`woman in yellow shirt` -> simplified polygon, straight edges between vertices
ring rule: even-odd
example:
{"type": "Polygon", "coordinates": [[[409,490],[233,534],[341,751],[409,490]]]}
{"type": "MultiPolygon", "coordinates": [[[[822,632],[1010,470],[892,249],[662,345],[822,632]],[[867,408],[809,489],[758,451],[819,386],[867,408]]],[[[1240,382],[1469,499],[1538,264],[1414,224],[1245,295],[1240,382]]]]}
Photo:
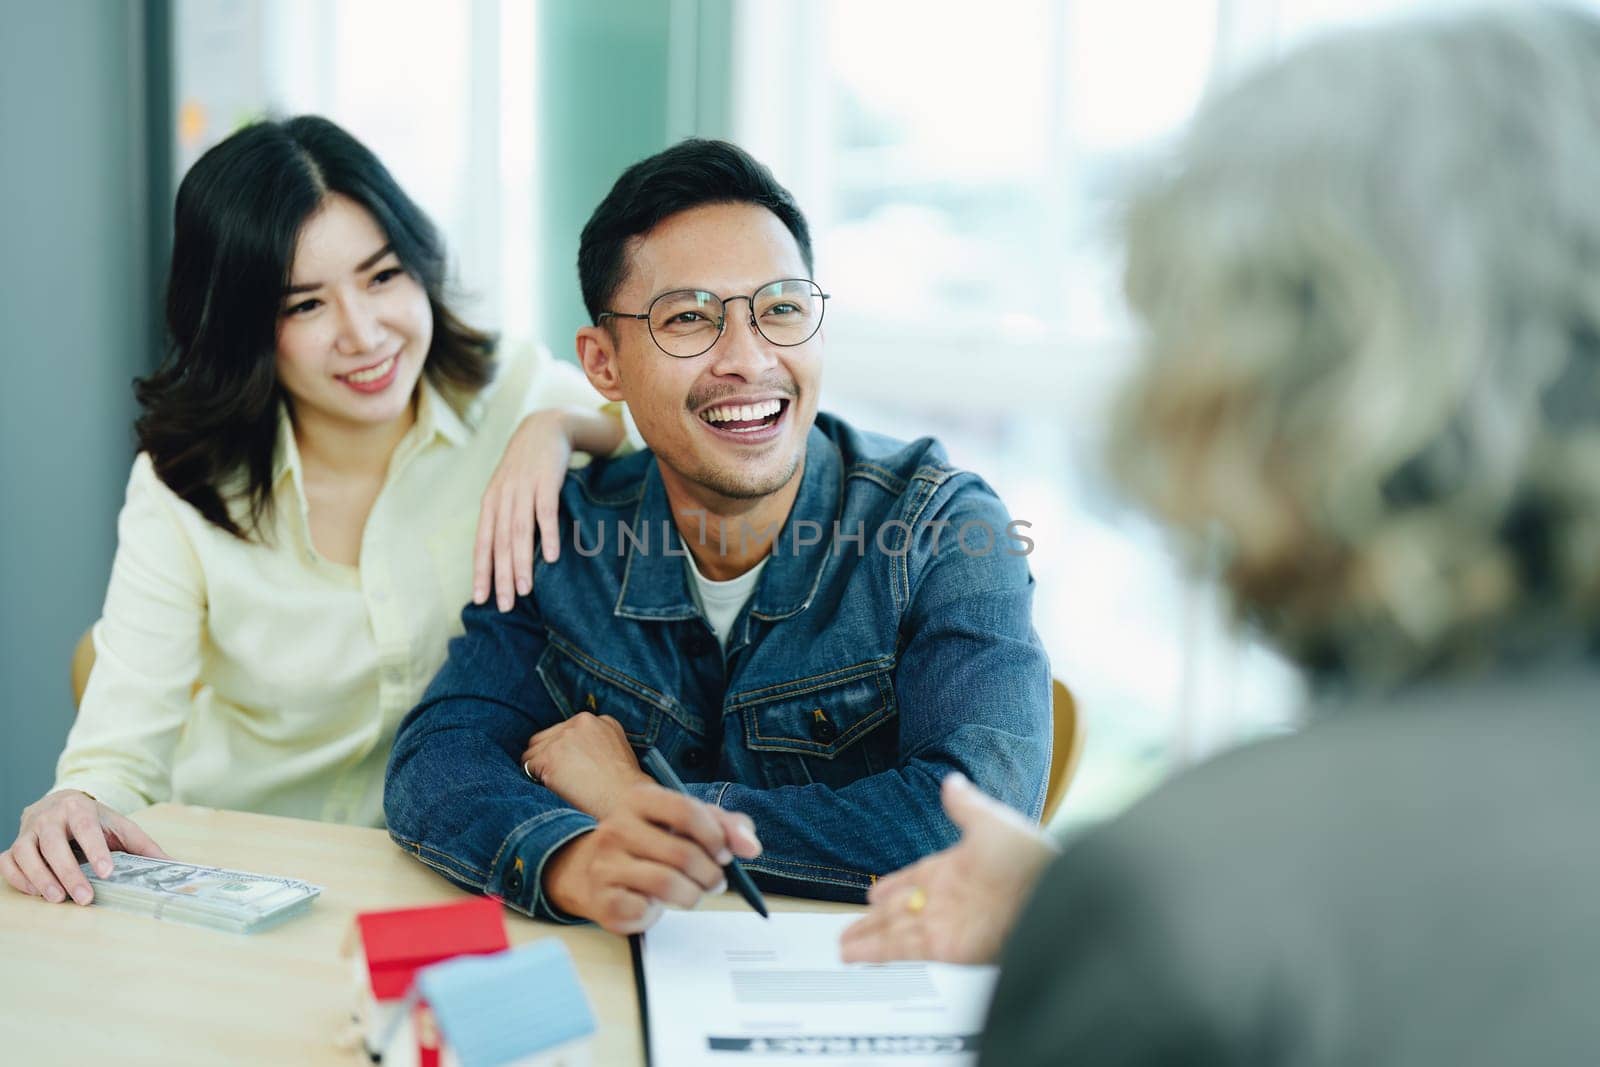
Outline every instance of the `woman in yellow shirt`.
{"type": "Polygon", "coordinates": [[[444,251],[435,229],[368,149],[326,119],[303,117],[248,126],[206,153],[187,174],[178,193],[167,315],[172,347],[166,364],[140,384],[139,452],[130,476],[104,614],[93,630],[96,662],[49,794],[25,810],[17,838],[0,858],[0,874],[16,890],[86,904],[92,897],[72,845],[98,870],[109,871],[108,848],[165,855],[125,813],[163,800],[380,826],[383,770],[396,727],[443,660],[463,603],[488,596],[490,549],[501,605],[527,586],[536,495],[548,554],[554,551],[553,501],[573,449],[609,453],[623,433],[579,372],[532,350],[497,354],[494,339],[462,323],[443,301],[444,251]]]}

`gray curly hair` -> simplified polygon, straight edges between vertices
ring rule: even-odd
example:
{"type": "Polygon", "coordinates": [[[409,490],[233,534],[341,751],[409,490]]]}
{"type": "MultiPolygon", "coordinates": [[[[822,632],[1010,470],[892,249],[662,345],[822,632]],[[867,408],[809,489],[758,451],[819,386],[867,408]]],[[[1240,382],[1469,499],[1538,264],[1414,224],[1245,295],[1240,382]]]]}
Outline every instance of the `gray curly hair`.
{"type": "Polygon", "coordinates": [[[1308,667],[1379,682],[1592,639],[1600,605],[1600,22],[1573,9],[1541,5],[1416,19],[1319,39],[1204,104],[1167,168],[1137,194],[1127,214],[1126,294],[1146,331],[1141,364],[1120,405],[1111,443],[1113,468],[1133,495],[1198,548],[1220,547],[1222,574],[1241,613],[1308,667]]]}

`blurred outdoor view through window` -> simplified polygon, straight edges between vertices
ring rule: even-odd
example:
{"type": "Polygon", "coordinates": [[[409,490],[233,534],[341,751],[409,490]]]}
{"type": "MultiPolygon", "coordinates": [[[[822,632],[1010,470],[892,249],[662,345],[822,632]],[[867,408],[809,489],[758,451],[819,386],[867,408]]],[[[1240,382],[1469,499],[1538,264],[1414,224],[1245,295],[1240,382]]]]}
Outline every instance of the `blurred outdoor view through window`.
{"type": "Polygon", "coordinates": [[[819,277],[831,293],[826,402],[865,425],[906,437],[936,433],[958,463],[978,471],[998,490],[1014,517],[1032,523],[1037,625],[1057,676],[1074,690],[1087,731],[1087,750],[1061,818],[1072,824],[1113,812],[1177,764],[1287,721],[1299,700],[1289,672],[1263,651],[1230,635],[1214,593],[1183,578],[1158,535],[1125,510],[1100,475],[1101,440],[1114,386],[1129,364],[1134,333],[1118,299],[1117,209],[1139,167],[1199,102],[1217,59],[1219,9],[1208,3],[1007,2],[990,18],[940,17],[940,5],[838,3],[798,9],[778,5],[742,8],[737,137],[793,184],[815,227],[819,277]]]}

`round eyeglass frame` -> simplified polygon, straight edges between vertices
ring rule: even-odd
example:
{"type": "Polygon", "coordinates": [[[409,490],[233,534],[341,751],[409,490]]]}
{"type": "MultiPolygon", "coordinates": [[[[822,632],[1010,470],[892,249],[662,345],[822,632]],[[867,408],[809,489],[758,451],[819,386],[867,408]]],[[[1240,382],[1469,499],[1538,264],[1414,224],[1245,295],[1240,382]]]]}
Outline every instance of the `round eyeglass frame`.
{"type": "Polygon", "coordinates": [[[814,280],[806,278],[781,278],[761,285],[751,294],[722,297],[708,290],[688,289],[671,290],[660,294],[652,300],[644,313],[631,313],[603,310],[596,315],[594,324],[599,325],[607,319],[632,319],[644,321],[655,347],[670,358],[681,359],[697,358],[714,348],[725,332],[728,319],[727,302],[742,299],[747,302],[747,321],[765,341],[779,347],[796,347],[810,341],[820,329],[831,294],[824,292],[814,280]],[[655,335],[651,320],[653,309],[659,301],[684,293],[705,293],[720,302],[723,313],[716,319],[717,333],[705,347],[696,352],[681,355],[668,350],[655,335]],[[809,285],[822,303],[811,331],[802,340],[786,342],[775,340],[762,330],[754,314],[754,297],[769,287],[791,282],[809,285]]]}

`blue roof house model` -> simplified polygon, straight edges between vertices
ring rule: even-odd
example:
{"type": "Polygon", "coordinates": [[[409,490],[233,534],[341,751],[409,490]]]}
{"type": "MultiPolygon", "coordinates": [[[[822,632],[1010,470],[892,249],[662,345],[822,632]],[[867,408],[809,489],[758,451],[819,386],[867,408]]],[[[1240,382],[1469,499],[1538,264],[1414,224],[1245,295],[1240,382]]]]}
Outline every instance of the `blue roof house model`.
{"type": "Polygon", "coordinates": [[[582,1067],[590,1062],[590,1039],[597,1028],[594,1015],[565,944],[553,937],[493,955],[461,957],[426,967],[417,974],[417,990],[431,1011],[441,1036],[441,1063],[472,1067],[582,1067]]]}

